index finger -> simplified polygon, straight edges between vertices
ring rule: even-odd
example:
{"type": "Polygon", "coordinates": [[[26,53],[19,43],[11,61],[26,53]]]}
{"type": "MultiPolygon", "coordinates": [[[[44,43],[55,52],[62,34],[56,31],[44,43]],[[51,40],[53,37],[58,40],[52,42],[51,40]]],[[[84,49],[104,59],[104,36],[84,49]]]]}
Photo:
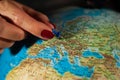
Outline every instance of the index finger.
{"type": "Polygon", "coordinates": [[[15,5],[11,4],[7,1],[2,1],[4,2],[0,3],[0,12],[2,15],[7,17],[12,20],[14,24],[15,24],[26,31],[38,37],[46,40],[49,39],[53,38],[54,34],[53,36],[52,30],[49,26],[45,24],[34,19],[23,11],[22,9],[15,5]]]}

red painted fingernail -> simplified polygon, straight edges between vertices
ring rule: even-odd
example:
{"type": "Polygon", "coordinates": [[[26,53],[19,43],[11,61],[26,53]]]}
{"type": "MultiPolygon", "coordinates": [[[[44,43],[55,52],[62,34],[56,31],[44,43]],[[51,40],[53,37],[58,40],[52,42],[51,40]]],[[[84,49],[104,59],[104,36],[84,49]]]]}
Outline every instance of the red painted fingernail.
{"type": "Polygon", "coordinates": [[[41,33],[41,36],[45,38],[52,39],[54,36],[55,35],[51,32],[47,30],[43,30],[41,33]]]}
{"type": "Polygon", "coordinates": [[[56,30],[56,25],[51,22],[50,21],[50,25],[51,23],[56,30]]]}

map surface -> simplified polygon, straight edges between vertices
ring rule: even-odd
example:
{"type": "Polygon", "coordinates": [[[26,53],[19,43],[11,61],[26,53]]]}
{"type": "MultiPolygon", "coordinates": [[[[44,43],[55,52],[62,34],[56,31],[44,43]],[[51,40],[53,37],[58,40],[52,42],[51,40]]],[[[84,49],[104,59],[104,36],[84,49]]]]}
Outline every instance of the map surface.
{"type": "MultiPolygon", "coordinates": [[[[56,12],[57,13],[51,16],[51,20],[57,25],[57,30],[60,31],[60,38],[55,37],[51,40],[45,41],[38,39],[35,42],[32,46],[26,47],[26,45],[23,45],[21,49],[16,53],[18,54],[13,54],[10,48],[5,50],[1,56],[0,54],[0,80],[119,80],[120,78],[120,14],[116,12],[110,10],[102,9],[92,9],[76,8],[72,7],[74,8],[68,8],[62,9],[56,12]]],[[[29,40],[28,43],[30,43],[29,40]]]]}

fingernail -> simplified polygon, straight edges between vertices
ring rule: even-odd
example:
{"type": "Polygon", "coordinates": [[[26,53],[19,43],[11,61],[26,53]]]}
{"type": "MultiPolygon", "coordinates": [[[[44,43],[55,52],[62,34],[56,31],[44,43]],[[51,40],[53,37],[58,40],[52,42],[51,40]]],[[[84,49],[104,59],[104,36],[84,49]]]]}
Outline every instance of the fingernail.
{"type": "Polygon", "coordinates": [[[54,36],[55,35],[51,32],[47,30],[43,30],[41,33],[41,36],[45,38],[52,39],[54,36]]]}
{"type": "Polygon", "coordinates": [[[50,23],[56,30],[56,25],[54,23],[50,22],[50,23]]]}

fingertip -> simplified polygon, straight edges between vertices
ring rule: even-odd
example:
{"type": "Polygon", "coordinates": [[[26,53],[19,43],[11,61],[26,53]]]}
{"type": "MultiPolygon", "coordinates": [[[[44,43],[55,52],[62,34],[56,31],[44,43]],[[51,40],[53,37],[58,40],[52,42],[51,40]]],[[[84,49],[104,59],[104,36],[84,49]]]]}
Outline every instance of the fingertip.
{"type": "Polygon", "coordinates": [[[4,49],[1,48],[0,50],[0,54],[2,54],[4,50],[4,49]]]}
{"type": "Polygon", "coordinates": [[[49,20],[48,16],[42,13],[39,13],[39,15],[43,16],[40,18],[44,19],[49,22],[49,20]]]}
{"type": "Polygon", "coordinates": [[[41,33],[41,37],[42,36],[44,40],[52,39],[54,36],[54,35],[51,31],[47,30],[43,30],[41,33]]]}
{"type": "Polygon", "coordinates": [[[50,21],[48,22],[42,22],[45,24],[50,28],[52,29],[56,29],[56,25],[50,21]]]}
{"type": "Polygon", "coordinates": [[[34,21],[36,22],[34,22],[30,25],[29,26],[26,30],[28,32],[39,38],[43,39],[44,40],[52,39],[54,36],[52,32],[53,27],[52,29],[49,25],[42,22],[34,21]]]}
{"type": "Polygon", "coordinates": [[[26,35],[24,31],[25,30],[20,29],[17,33],[16,38],[17,41],[21,41],[21,40],[25,39],[26,35]]]}
{"type": "Polygon", "coordinates": [[[49,20],[50,25],[55,29],[56,29],[56,25],[50,21],[49,20]]]}

